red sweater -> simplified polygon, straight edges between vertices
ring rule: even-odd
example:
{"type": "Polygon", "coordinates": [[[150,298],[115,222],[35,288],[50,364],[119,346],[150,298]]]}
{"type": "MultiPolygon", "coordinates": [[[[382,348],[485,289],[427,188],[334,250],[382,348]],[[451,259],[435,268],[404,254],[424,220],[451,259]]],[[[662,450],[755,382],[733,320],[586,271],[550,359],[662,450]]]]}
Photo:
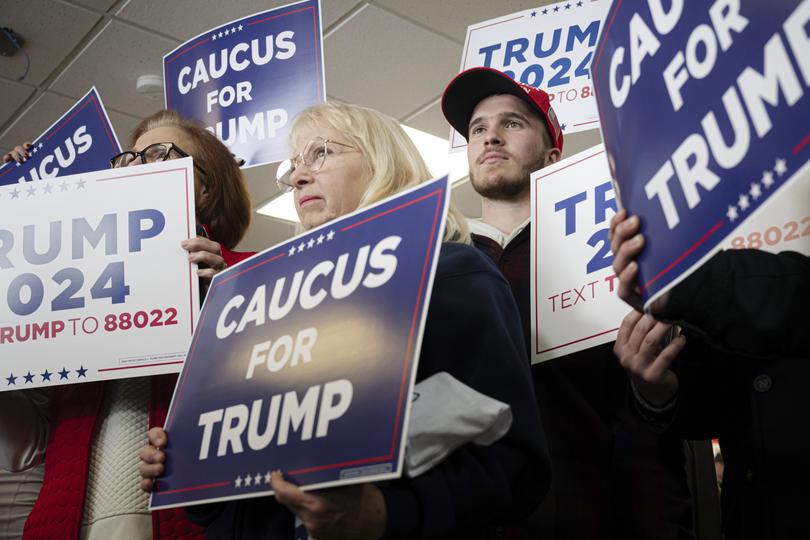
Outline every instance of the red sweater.
{"type": "MultiPolygon", "coordinates": [[[[52,395],[53,429],[46,451],[44,480],[38,498],[24,528],[24,540],[69,539],[78,539],[84,506],[91,448],[105,387],[104,381],[84,384],[56,387],[52,395]]],[[[177,508],[152,512],[153,539],[191,540],[204,538],[204,530],[188,521],[182,509],[177,508]]],[[[177,376],[173,375],[153,376],[149,420],[149,428],[164,425],[177,376]]],[[[253,255],[248,252],[235,252],[222,247],[222,254],[229,267],[253,255]]]]}

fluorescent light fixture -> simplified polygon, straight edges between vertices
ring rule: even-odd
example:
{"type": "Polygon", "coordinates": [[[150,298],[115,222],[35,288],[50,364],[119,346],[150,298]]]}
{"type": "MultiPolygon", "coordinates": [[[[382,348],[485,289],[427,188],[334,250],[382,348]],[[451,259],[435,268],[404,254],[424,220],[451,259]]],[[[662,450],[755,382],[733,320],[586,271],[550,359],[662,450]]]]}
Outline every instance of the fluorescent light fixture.
{"type": "Polygon", "coordinates": [[[405,125],[401,126],[414,143],[431,171],[435,177],[449,174],[451,183],[454,184],[468,176],[469,172],[466,152],[449,153],[450,141],[405,125]]]}
{"type": "MultiPolygon", "coordinates": [[[[434,176],[441,176],[448,173],[451,183],[454,184],[466,178],[469,173],[467,158],[465,152],[449,153],[449,141],[417,129],[405,125],[401,125],[404,130],[414,143],[434,176]]],[[[292,193],[284,193],[267,202],[258,209],[257,213],[270,217],[290,222],[297,223],[298,219],[294,207],[292,193]]]]}
{"type": "Polygon", "coordinates": [[[283,193],[267,202],[258,209],[257,213],[273,218],[295,223],[299,222],[297,214],[294,208],[294,202],[292,192],[283,193]]]}

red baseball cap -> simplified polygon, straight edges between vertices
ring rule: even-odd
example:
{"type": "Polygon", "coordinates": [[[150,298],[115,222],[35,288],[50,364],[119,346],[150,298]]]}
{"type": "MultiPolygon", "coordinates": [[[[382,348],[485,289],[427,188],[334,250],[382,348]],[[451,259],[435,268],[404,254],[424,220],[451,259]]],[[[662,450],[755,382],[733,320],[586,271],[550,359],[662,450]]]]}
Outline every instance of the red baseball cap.
{"type": "Polygon", "coordinates": [[[488,67],[476,67],[461,72],[449,83],[444,91],[441,103],[443,114],[447,120],[465,139],[469,139],[468,127],[474,110],[478,103],[487,97],[497,94],[511,94],[521,99],[540,114],[545,121],[555,147],[562,151],[564,139],[557,116],[551,106],[548,94],[542,90],[517,82],[503,72],[488,67]]]}

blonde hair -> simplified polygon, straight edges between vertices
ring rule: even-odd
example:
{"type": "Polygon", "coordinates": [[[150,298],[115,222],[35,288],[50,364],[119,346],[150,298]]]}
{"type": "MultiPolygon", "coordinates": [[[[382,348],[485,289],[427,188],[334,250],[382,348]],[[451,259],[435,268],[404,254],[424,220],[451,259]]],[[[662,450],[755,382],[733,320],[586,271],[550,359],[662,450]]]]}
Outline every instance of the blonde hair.
{"type": "MultiPolygon", "coordinates": [[[[372,177],[368,187],[357,208],[370,205],[432,178],[431,173],[412,141],[406,134],[397,121],[375,110],[355,105],[326,102],[305,109],[295,119],[291,127],[289,139],[292,147],[298,147],[303,141],[298,140],[299,130],[306,126],[311,127],[327,126],[344,134],[366,159],[372,177]]],[[[471,244],[471,238],[464,216],[451,204],[449,208],[443,241],[471,244]]]]}

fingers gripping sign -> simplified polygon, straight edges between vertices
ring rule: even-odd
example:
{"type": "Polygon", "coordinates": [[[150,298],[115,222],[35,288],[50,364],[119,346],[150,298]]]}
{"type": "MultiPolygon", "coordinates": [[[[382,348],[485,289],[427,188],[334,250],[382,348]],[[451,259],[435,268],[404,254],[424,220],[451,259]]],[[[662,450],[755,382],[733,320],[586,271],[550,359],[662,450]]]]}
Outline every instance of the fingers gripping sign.
{"type": "Polygon", "coordinates": [[[214,275],[226,269],[227,265],[222,255],[220,244],[210,239],[199,236],[181,242],[181,246],[188,252],[188,260],[193,263],[200,265],[197,271],[197,275],[204,280],[210,281],[214,275]]]}
{"type": "Polygon", "coordinates": [[[27,142],[17,146],[2,157],[3,159],[2,163],[7,163],[11,161],[14,161],[18,163],[23,163],[30,157],[29,150],[32,146],[32,143],[27,142]]]}
{"type": "Polygon", "coordinates": [[[271,484],[277,500],[297,516],[302,522],[311,536],[320,540],[336,540],[346,538],[362,540],[373,540],[379,538],[384,534],[386,521],[385,506],[382,494],[376,486],[370,483],[353,485],[345,487],[305,492],[295,485],[285,480],[281,472],[276,471],[272,473],[271,484]]]}
{"type": "Polygon", "coordinates": [[[687,339],[681,334],[667,344],[666,340],[672,329],[672,325],[659,322],[634,310],[624,318],[620,327],[614,347],[614,353],[630,376],[633,383],[641,395],[651,404],[657,406],[663,405],[673,399],[678,389],[678,380],[676,375],[671,369],[671,364],[683,348],[687,339]]]}
{"type": "MultiPolygon", "coordinates": [[[[609,238],[611,242],[611,248],[614,255],[613,264],[613,270],[619,279],[618,296],[636,310],[641,312],[643,304],[638,283],[639,273],[639,267],[637,259],[646,247],[646,240],[644,235],[639,232],[641,224],[638,216],[628,216],[626,209],[621,209],[611,220],[609,232],[609,238]]],[[[669,294],[668,292],[661,295],[650,307],[650,313],[660,313],[664,308],[668,300],[669,294]]]]}
{"type": "Polygon", "coordinates": [[[140,461],[139,468],[139,472],[141,477],[140,486],[142,490],[148,493],[153,489],[156,479],[164,473],[164,467],[166,456],[162,449],[165,448],[167,441],[167,434],[161,427],[155,427],[150,429],[147,435],[148,439],[147,445],[139,451],[139,457],[140,461]]]}

